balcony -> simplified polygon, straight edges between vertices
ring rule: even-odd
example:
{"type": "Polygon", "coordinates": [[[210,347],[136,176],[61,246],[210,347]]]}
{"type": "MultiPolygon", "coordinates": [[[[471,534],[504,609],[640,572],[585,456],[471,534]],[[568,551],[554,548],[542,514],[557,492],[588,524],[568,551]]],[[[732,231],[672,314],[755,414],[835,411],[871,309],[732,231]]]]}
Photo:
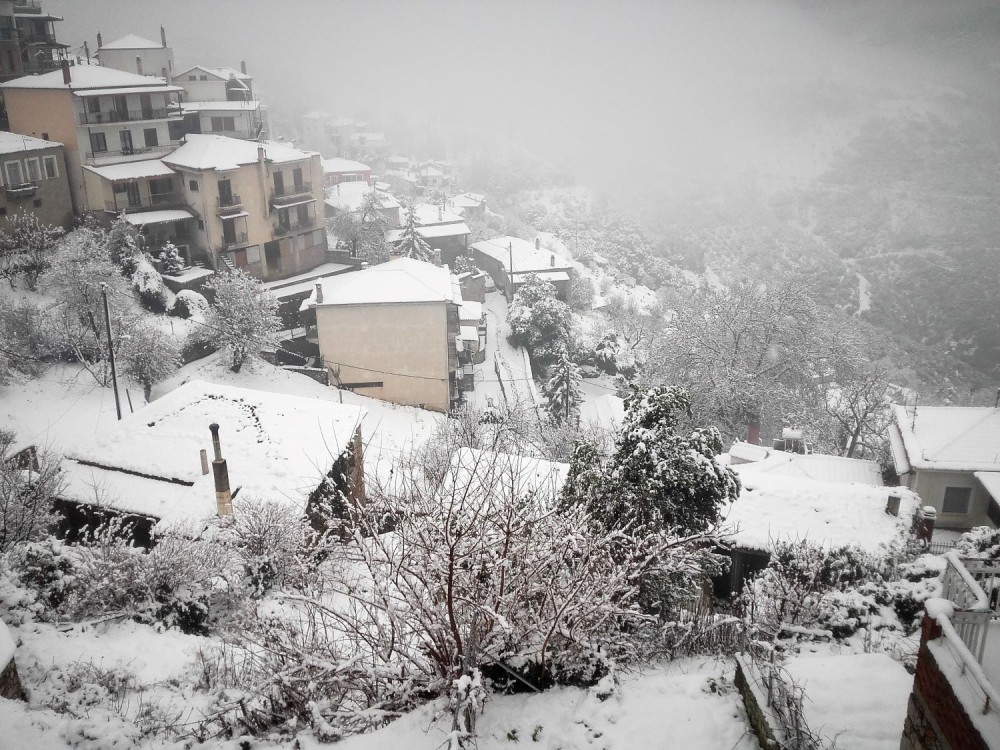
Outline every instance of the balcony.
{"type": "Polygon", "coordinates": [[[233,194],[226,196],[219,196],[217,199],[217,214],[222,217],[229,216],[233,214],[241,212],[243,208],[242,200],[240,195],[233,194]]]}
{"type": "Polygon", "coordinates": [[[222,243],[221,248],[223,251],[227,251],[249,244],[247,232],[238,232],[229,237],[224,237],[222,243]]]}
{"type": "Polygon", "coordinates": [[[263,134],[263,124],[257,124],[249,129],[222,129],[206,131],[206,134],[218,135],[243,140],[258,140],[263,134]]]}
{"type": "Polygon", "coordinates": [[[305,221],[291,224],[278,223],[274,225],[274,235],[277,237],[283,237],[305,231],[313,228],[315,224],[315,220],[311,218],[305,221]]]}
{"type": "Polygon", "coordinates": [[[130,149],[113,150],[109,150],[94,152],[86,152],[86,161],[88,165],[93,166],[100,164],[105,164],[110,160],[121,160],[128,161],[130,157],[138,156],[144,158],[150,158],[162,155],[165,155],[175,149],[177,145],[163,145],[152,147],[134,147],[130,149]]]}
{"type": "Polygon", "coordinates": [[[78,113],[78,122],[82,125],[109,124],[125,122],[133,122],[173,118],[182,116],[179,110],[164,108],[150,108],[146,109],[112,110],[97,112],[86,111],[78,113]]]}
{"type": "Polygon", "coordinates": [[[275,188],[272,194],[272,203],[276,208],[289,203],[294,203],[297,199],[308,198],[312,198],[312,184],[307,182],[283,186],[280,188],[275,188]]]}
{"type": "Polygon", "coordinates": [[[22,198],[33,197],[37,190],[37,185],[34,181],[17,185],[5,186],[4,190],[8,199],[18,199],[22,198]]]}

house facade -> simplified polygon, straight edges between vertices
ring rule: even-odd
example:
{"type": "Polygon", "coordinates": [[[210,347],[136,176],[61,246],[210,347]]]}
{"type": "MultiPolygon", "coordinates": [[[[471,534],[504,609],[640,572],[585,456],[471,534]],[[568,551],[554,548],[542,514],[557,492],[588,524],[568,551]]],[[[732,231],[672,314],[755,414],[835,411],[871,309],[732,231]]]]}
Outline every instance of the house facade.
{"type": "Polygon", "coordinates": [[[408,258],[401,258],[360,271],[321,280],[305,305],[315,311],[315,332],[322,359],[330,374],[329,384],[388,401],[447,413],[458,401],[459,364],[457,342],[460,332],[459,308],[461,293],[448,269],[408,258]]]}
{"type": "Polygon", "coordinates": [[[937,513],[937,527],[962,530],[981,525],[1000,527],[1000,408],[978,407],[911,407],[895,405],[893,409],[894,422],[889,427],[889,438],[894,471],[900,484],[919,494],[925,504],[934,507],[937,513]]]}
{"type": "Polygon", "coordinates": [[[6,104],[11,132],[63,143],[72,200],[77,213],[104,209],[103,205],[92,207],[88,204],[82,166],[106,166],[125,162],[146,160],[164,155],[177,147],[183,135],[183,120],[178,104],[178,87],[168,85],[164,79],[139,75],[100,66],[70,66],[67,61],[61,69],[40,75],[18,78],[0,85],[6,104]]]}
{"type": "Polygon", "coordinates": [[[324,177],[324,183],[326,187],[331,187],[341,183],[350,182],[363,182],[371,185],[371,168],[367,165],[360,162],[342,158],[323,159],[324,177]]]}
{"type": "Polygon", "coordinates": [[[172,81],[183,88],[185,101],[215,102],[224,101],[250,101],[254,99],[252,77],[247,72],[246,63],[242,61],[240,70],[227,67],[215,67],[195,66],[185,71],[179,72],[172,81]]]}
{"type": "Polygon", "coordinates": [[[36,215],[41,223],[69,228],[73,218],[73,206],[70,191],[63,146],[59,143],[0,131],[0,180],[4,188],[0,196],[0,229],[5,228],[11,216],[22,211],[36,215]]]}
{"type": "Polygon", "coordinates": [[[165,29],[161,25],[159,43],[133,34],[130,34],[106,44],[103,43],[102,35],[98,34],[98,45],[97,56],[103,66],[140,75],[156,75],[168,80],[175,74],[173,49],[167,45],[165,29]]]}
{"type": "Polygon", "coordinates": [[[475,263],[492,277],[498,289],[503,290],[509,301],[530,275],[536,275],[554,285],[558,299],[566,300],[569,291],[571,264],[554,254],[541,250],[538,240],[533,243],[516,237],[505,236],[473,243],[472,247],[475,263]]]}
{"type": "Polygon", "coordinates": [[[312,269],[327,260],[327,239],[322,219],[323,193],[321,160],[318,153],[299,150],[283,144],[268,142],[260,143],[214,135],[188,135],[184,144],[162,161],[178,173],[183,202],[196,214],[195,243],[206,264],[214,270],[236,267],[264,281],[286,278],[312,269]]]}

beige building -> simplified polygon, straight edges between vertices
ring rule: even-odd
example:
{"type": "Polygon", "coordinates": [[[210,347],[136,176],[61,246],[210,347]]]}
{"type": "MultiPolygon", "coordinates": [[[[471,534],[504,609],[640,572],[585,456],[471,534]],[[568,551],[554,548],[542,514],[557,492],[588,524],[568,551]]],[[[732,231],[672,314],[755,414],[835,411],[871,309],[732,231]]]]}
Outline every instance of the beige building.
{"type": "Polygon", "coordinates": [[[245,62],[241,62],[240,70],[227,67],[215,67],[195,66],[176,75],[173,81],[184,89],[184,100],[204,102],[215,101],[249,101],[253,99],[252,77],[247,73],[245,62]]]}
{"type": "Polygon", "coordinates": [[[563,300],[567,298],[570,281],[571,263],[553,254],[542,250],[537,238],[534,243],[516,237],[504,236],[474,243],[472,247],[474,260],[479,267],[490,274],[496,285],[510,300],[522,284],[533,274],[554,285],[559,299],[563,300]]]}
{"type": "Polygon", "coordinates": [[[309,271],[327,260],[327,242],[323,216],[323,171],[320,155],[275,142],[255,142],[215,135],[193,134],[187,136],[185,144],[163,159],[163,163],[178,173],[182,202],[191,209],[197,219],[193,242],[205,263],[213,269],[240,268],[261,280],[275,280],[309,271]]]}
{"type": "Polygon", "coordinates": [[[304,306],[315,308],[317,337],[321,355],[330,373],[330,384],[391,402],[446,412],[457,402],[459,365],[456,340],[460,334],[459,307],[461,296],[457,283],[447,269],[413,259],[401,258],[357,272],[323,279],[304,306]]]}
{"type": "Polygon", "coordinates": [[[937,510],[937,527],[956,529],[967,529],[981,525],[1000,527],[1000,408],[972,407],[939,407],[919,406],[915,408],[897,405],[893,407],[895,420],[888,430],[893,466],[901,484],[917,493],[925,504],[937,510]]]}
{"type": "Polygon", "coordinates": [[[0,229],[4,228],[9,217],[20,211],[35,214],[43,224],[69,227],[73,217],[73,211],[62,144],[0,131],[0,179],[4,189],[0,195],[0,229]]]}
{"type": "Polygon", "coordinates": [[[67,171],[74,207],[77,213],[104,209],[103,205],[90,206],[85,192],[83,166],[106,166],[126,162],[147,160],[167,153],[175,148],[183,135],[183,120],[177,103],[179,88],[169,85],[161,78],[143,76],[100,66],[88,65],[70,66],[66,64],[62,69],[35,76],[27,76],[9,81],[1,85],[12,132],[64,143],[67,171]]]}
{"type": "Polygon", "coordinates": [[[161,25],[159,43],[131,34],[104,45],[102,38],[98,33],[98,45],[97,56],[103,66],[140,75],[156,75],[168,80],[174,76],[174,56],[173,49],[167,45],[165,31],[161,25]]]}

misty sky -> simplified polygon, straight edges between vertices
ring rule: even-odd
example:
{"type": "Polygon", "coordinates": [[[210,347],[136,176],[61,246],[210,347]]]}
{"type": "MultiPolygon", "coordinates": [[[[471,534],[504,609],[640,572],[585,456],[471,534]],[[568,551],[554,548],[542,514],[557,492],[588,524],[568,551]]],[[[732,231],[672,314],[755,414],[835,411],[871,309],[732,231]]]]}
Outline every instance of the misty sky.
{"type": "Polygon", "coordinates": [[[56,26],[61,39],[77,48],[86,38],[94,50],[98,30],[106,42],[130,32],[155,40],[163,23],[180,68],[195,64],[236,66],[245,58],[262,98],[291,116],[315,108],[346,115],[371,116],[389,130],[394,122],[436,121],[456,130],[511,138],[554,160],[610,182],[637,179],[688,180],[732,176],[748,169],[810,177],[821,166],[825,151],[843,141],[860,118],[900,108],[948,109],[937,100],[948,93],[967,98],[992,97],[1000,64],[1000,6],[989,1],[891,0],[693,2],[466,2],[295,0],[264,2],[256,0],[44,0],[44,7],[66,18],[56,26]]]}

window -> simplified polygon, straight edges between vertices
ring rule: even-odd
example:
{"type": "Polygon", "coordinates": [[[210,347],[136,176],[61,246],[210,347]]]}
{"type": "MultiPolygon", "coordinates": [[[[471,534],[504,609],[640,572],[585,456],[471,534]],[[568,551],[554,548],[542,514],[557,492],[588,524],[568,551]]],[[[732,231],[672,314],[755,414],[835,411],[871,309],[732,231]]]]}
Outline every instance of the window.
{"type": "Polygon", "coordinates": [[[971,487],[945,487],[943,507],[942,512],[950,514],[967,514],[969,510],[971,495],[971,487]]]}
{"type": "Polygon", "coordinates": [[[44,140],[50,140],[48,132],[42,132],[41,137],[44,140]]]}
{"type": "Polygon", "coordinates": [[[107,152],[107,145],[105,133],[90,133],[91,149],[92,153],[107,152]]]}
{"type": "Polygon", "coordinates": [[[192,74],[188,76],[188,80],[191,81],[195,81],[197,80],[197,76],[193,74],[192,74]]]}
{"type": "Polygon", "coordinates": [[[92,97],[87,99],[87,108],[89,113],[95,114],[101,112],[100,103],[100,99],[97,97],[92,97]]]}
{"type": "Polygon", "coordinates": [[[6,181],[6,185],[13,187],[21,185],[25,183],[24,175],[20,161],[11,161],[5,163],[6,181]]]}
{"type": "Polygon", "coordinates": [[[40,163],[37,157],[25,159],[27,178],[27,182],[38,182],[41,178],[40,163]]]}
{"type": "Polygon", "coordinates": [[[213,116],[210,118],[211,122],[211,129],[213,132],[226,131],[235,131],[235,119],[231,116],[213,116]]]}
{"type": "Polygon", "coordinates": [[[121,130],[120,135],[121,151],[123,155],[132,155],[134,152],[132,134],[130,130],[121,130]]]}
{"type": "Polygon", "coordinates": [[[138,207],[141,205],[141,201],[139,185],[137,181],[131,180],[126,183],[126,190],[129,207],[138,207]]]}
{"type": "Polygon", "coordinates": [[[193,192],[199,192],[199,184],[197,180],[189,180],[189,190],[193,192]]]}
{"type": "Polygon", "coordinates": [[[37,198],[33,200],[33,207],[38,208],[42,207],[42,200],[37,198]]]}
{"type": "Polygon", "coordinates": [[[158,146],[158,133],[156,128],[147,128],[143,130],[144,136],[145,146],[149,148],[158,146]]]}
{"type": "Polygon", "coordinates": [[[173,180],[169,177],[163,177],[165,178],[149,179],[149,192],[155,200],[155,196],[169,194],[173,194],[173,180]]]}
{"type": "Polygon", "coordinates": [[[208,80],[208,76],[206,75],[201,75],[199,78],[199,80],[203,81],[207,81],[208,80]]]}
{"type": "Polygon", "coordinates": [[[45,176],[48,179],[58,178],[59,174],[57,157],[53,156],[43,156],[43,161],[45,176]]]}
{"type": "Polygon", "coordinates": [[[197,222],[197,227],[200,231],[205,229],[204,221],[202,219],[198,219],[197,222]]]}
{"type": "Polygon", "coordinates": [[[303,226],[309,224],[309,204],[302,204],[297,207],[297,223],[303,226]]]}

